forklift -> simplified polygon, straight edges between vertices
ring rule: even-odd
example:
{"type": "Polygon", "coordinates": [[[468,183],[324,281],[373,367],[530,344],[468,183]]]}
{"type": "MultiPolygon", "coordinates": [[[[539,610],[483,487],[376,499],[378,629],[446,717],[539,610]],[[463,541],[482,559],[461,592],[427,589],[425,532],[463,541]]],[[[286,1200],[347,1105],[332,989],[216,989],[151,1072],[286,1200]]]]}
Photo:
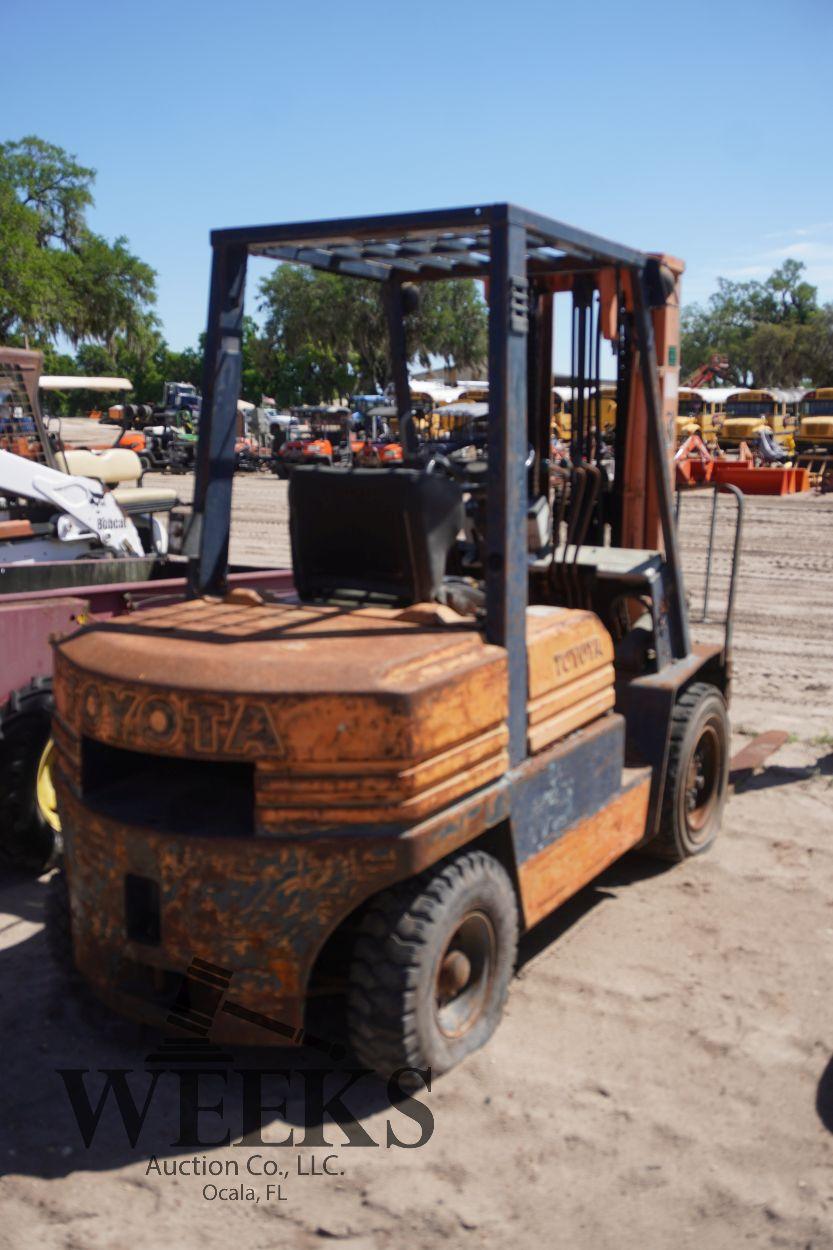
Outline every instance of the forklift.
{"type": "Polygon", "coordinates": [[[215,231],[193,516],[186,539],[191,598],[126,618],[82,626],[56,648],[56,790],[63,828],[74,962],[96,993],[124,1015],[158,1024],[168,1019],[225,1045],[301,1042],[320,1005],[343,1006],[349,1045],[361,1065],[384,1074],[417,1069],[442,1074],[487,1041],[500,1021],[515,966],[518,938],[636,846],[673,862],[701,854],[715,842],[727,793],[729,633],[721,644],[692,646],[673,510],[670,462],[678,376],[679,261],[625,247],[508,203],[445,210],[215,231]],[[294,591],[272,596],[228,589],[229,533],[246,268],[249,255],[376,281],[386,314],[404,463],[392,470],[303,465],[290,470],[289,499],[294,591]],[[418,284],[458,277],[484,279],[489,311],[489,399],[485,444],[474,459],[459,462],[420,446],[409,393],[407,323],[418,284]],[[559,295],[569,302],[573,397],[569,458],[550,463],[553,338],[559,295]],[[607,340],[616,361],[615,459],[602,458],[600,363],[607,340]],[[467,512],[474,510],[480,550],[459,563],[467,512]],[[205,976],[182,981],[194,959],[205,976]]]}

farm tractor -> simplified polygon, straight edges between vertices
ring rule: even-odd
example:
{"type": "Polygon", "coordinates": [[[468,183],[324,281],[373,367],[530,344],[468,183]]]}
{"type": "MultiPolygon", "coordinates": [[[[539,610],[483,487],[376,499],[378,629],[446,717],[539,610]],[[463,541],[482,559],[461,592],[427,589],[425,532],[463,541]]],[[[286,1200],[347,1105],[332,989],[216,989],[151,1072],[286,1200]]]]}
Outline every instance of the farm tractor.
{"type": "Polygon", "coordinates": [[[189,600],[79,629],[56,649],[55,768],[75,964],[97,993],[123,1014],[160,1024],[176,1003],[182,1028],[224,1043],[299,1042],[310,1025],[335,1033],[340,1008],[354,1056],[382,1074],[411,1068],[442,1073],[487,1041],[500,1020],[515,966],[518,938],[633,847],[674,862],[706,852],[717,836],[727,789],[729,639],[692,646],[673,510],[670,461],[676,390],[680,261],[631,249],[509,204],[215,231],[194,511],[184,546],[191,564],[189,600]],[[404,464],[396,469],[298,465],[289,477],[293,594],[229,593],[228,549],[245,278],[249,255],[377,281],[386,312],[404,464]],[[419,445],[410,400],[404,286],[458,277],[486,279],[489,299],[489,402],[484,443],[475,458],[457,461],[419,445]],[[602,466],[598,406],[572,412],[568,465],[549,464],[555,295],[570,296],[575,391],[598,394],[601,340],[616,346],[616,459],[602,466]],[[182,995],[183,978],[193,959],[214,973],[182,995]],[[472,512],[474,545],[459,538],[472,512]]]}

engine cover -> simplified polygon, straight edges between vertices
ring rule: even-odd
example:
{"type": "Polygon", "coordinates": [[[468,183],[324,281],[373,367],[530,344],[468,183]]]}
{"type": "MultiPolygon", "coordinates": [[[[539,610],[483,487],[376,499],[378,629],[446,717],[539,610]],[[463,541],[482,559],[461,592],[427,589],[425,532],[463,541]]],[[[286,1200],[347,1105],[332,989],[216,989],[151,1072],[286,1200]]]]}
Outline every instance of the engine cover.
{"type": "MultiPolygon", "coordinates": [[[[292,604],[255,604],[194,600],[87,627],[59,646],[56,661],[56,737],[61,767],[79,798],[92,800],[83,762],[89,742],[136,753],[135,768],[121,759],[120,803],[125,823],[141,823],[148,786],[154,786],[153,759],[249,764],[253,771],[254,833],[268,834],[361,825],[412,824],[501,776],[507,769],[507,667],[504,649],[487,644],[470,620],[433,604],[406,610],[370,608],[348,610],[292,604]]],[[[590,612],[536,606],[528,610],[529,750],[534,754],[613,706],[612,643],[596,617],[590,612]]]]}

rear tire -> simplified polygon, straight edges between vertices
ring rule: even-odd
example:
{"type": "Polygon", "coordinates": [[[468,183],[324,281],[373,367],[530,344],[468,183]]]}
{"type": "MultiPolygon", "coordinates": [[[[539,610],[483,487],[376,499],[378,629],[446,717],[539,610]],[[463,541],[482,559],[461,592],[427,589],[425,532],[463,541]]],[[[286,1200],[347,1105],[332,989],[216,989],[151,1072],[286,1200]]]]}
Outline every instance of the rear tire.
{"type": "Polygon", "coordinates": [[[704,683],[694,683],[679,698],[673,711],[668,764],[662,803],[660,832],[645,850],[660,858],[675,862],[703,853],[712,846],[719,830],[727,793],[730,732],[725,700],[717,687],[704,683]]]}
{"type": "Polygon", "coordinates": [[[0,856],[6,864],[25,871],[41,874],[56,863],[62,850],[60,834],[49,822],[38,802],[39,769],[50,739],[52,713],[54,708],[50,679],[38,678],[26,687],[13,693],[0,714],[0,856]]]}
{"type": "Polygon", "coordinates": [[[434,1076],[447,1071],[490,1039],[501,1018],[515,964],[518,936],[518,912],[514,889],[508,874],[495,858],[479,850],[460,854],[411,880],[379,893],[367,906],[355,943],[348,981],[347,1018],[349,1039],[359,1062],[386,1077],[403,1068],[430,1069],[434,1076]]]}

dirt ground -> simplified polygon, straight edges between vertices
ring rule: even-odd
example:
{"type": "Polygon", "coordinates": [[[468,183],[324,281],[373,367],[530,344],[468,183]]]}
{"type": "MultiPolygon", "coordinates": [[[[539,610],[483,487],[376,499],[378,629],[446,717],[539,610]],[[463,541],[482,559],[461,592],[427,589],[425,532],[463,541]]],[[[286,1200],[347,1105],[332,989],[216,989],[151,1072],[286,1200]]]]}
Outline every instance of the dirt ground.
{"type": "MultiPolygon", "coordinates": [[[[345,1132],[328,1121],[304,1140],[302,1095],[326,1061],[314,1051],[247,1053],[203,1081],[201,1104],[225,1103],[199,1117],[200,1140],[241,1137],[241,1067],[294,1068],[286,1111],[266,1113],[264,1138],[277,1143],[294,1127],[293,1145],[181,1147],[178,1080],[169,1073],[158,1079],[137,1145],[131,1146],[110,1094],[90,1149],[83,1143],[60,1070],[85,1070],[93,1106],[102,1087],[101,1069],[124,1070],[141,1110],[159,1040],[73,998],[50,961],[42,929],[46,880],[0,882],[4,1110],[0,1124],[0,1244],[22,1249],[119,1250],[123,1247],[315,1247],[335,1238],[350,1247],[560,1245],[586,1250],[628,1247],[733,1248],[744,1245],[820,1250],[833,1246],[833,1053],[830,986],[833,969],[833,709],[833,653],[828,641],[833,603],[833,498],[806,497],[748,500],[735,636],[734,746],[767,728],[788,730],[789,743],[729,800],[722,835],[711,855],[664,871],[635,856],[616,866],[527,938],[505,1021],[489,1045],[418,1098],[434,1117],[431,1138],[415,1150],[386,1145],[386,1121],[401,1140],[418,1141],[421,1127],[373,1083],[356,1086],[344,1098],[375,1146],[346,1145],[345,1132]],[[240,1176],[158,1175],[148,1160],[191,1168],[200,1161],[238,1164],[240,1176]],[[213,1197],[206,1185],[252,1187],[251,1198],[213,1197]],[[248,1175],[245,1162],[253,1159],[287,1172],[284,1178],[248,1175]],[[333,1175],[303,1175],[328,1157],[333,1175]]],[[[286,562],[285,485],[265,476],[236,482],[233,556],[265,564],[286,562]]],[[[697,615],[708,510],[705,499],[688,499],[682,525],[693,612],[697,615]]],[[[726,592],[732,504],[723,499],[713,577],[714,608],[726,592]]],[[[714,639],[718,625],[694,624],[695,638],[714,639]]],[[[280,1103],[282,1078],[272,1077],[271,1102],[280,1103]]]]}

